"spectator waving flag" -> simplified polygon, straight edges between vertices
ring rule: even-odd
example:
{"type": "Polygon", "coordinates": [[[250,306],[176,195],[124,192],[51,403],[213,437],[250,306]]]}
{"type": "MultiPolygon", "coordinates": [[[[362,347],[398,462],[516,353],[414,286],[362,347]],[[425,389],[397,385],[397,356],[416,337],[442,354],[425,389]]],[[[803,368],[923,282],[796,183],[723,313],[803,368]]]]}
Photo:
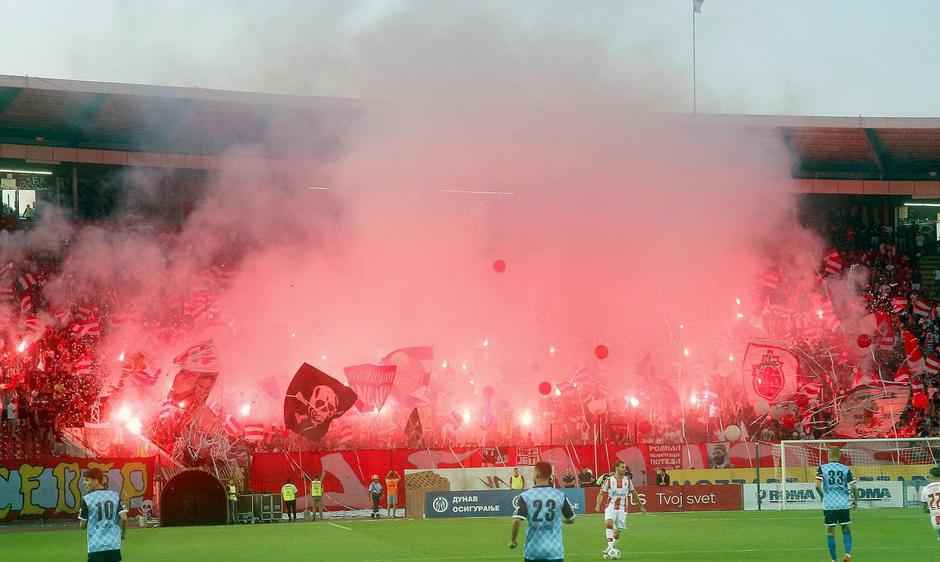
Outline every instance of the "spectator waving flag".
{"type": "Polygon", "coordinates": [[[382,408],[393,386],[397,368],[397,365],[379,365],[363,364],[344,367],[344,373],[351,388],[355,391],[359,398],[356,404],[360,412],[370,412],[382,408]]]}

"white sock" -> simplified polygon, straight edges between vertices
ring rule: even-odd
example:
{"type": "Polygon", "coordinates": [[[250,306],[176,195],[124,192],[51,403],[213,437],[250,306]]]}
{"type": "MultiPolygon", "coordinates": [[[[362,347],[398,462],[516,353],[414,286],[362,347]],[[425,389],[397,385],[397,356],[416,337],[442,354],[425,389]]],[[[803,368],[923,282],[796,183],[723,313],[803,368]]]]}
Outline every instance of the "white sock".
{"type": "Polygon", "coordinates": [[[613,538],[614,534],[614,533],[613,529],[607,528],[605,529],[607,540],[607,547],[608,549],[612,548],[615,543],[615,539],[613,538]]]}

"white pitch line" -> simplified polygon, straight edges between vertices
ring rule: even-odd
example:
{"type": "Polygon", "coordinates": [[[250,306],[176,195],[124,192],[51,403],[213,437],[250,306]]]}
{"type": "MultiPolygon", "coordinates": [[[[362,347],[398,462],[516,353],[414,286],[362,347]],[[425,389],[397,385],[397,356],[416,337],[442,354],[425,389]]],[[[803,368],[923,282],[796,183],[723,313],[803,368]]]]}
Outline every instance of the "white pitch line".
{"type": "Polygon", "coordinates": [[[328,524],[348,531],[352,531],[352,529],[348,527],[347,527],[337,524],[331,522],[327,522],[328,524]]]}

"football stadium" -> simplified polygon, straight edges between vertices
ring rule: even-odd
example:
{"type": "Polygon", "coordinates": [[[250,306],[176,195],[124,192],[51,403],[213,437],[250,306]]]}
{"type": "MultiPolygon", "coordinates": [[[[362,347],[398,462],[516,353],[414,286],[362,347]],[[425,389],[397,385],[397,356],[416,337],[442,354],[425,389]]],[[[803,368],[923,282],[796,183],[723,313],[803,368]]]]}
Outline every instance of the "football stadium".
{"type": "MultiPolygon", "coordinates": [[[[14,561],[250,561],[280,559],[371,562],[457,560],[928,560],[940,557],[940,112],[926,81],[902,95],[880,83],[858,94],[839,47],[816,36],[847,34],[852,26],[820,3],[805,3],[814,21],[796,18],[797,6],[762,6],[731,0],[608,3],[286,2],[279,8],[232,0],[223,13],[183,2],[165,14],[144,2],[107,2],[93,15],[67,2],[11,8],[10,16],[45,19],[56,42],[77,37],[74,49],[14,40],[14,61],[0,70],[0,114],[0,559],[14,561]],[[817,84],[781,86],[803,68],[826,71],[817,84]],[[746,32],[733,23],[743,14],[760,19],[746,32]],[[883,114],[855,115],[857,107],[883,107],[883,114]],[[784,32],[791,23],[806,31],[804,40],[784,32]]],[[[879,22],[894,38],[891,56],[913,58],[940,46],[907,31],[914,2],[879,22]]]]}

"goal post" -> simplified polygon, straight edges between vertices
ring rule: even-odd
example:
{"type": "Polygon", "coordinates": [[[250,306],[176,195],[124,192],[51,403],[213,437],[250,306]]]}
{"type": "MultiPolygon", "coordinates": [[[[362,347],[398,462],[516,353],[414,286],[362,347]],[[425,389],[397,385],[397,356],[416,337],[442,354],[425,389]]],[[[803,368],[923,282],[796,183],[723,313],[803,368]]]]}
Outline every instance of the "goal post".
{"type": "Polygon", "coordinates": [[[807,507],[807,497],[814,494],[809,484],[814,486],[817,468],[828,461],[828,447],[837,446],[842,450],[840,461],[848,466],[859,483],[860,497],[860,506],[876,507],[880,499],[879,494],[891,496],[891,489],[898,489],[900,497],[893,502],[881,501],[884,506],[910,505],[909,497],[915,497],[920,486],[927,482],[928,471],[940,461],[940,437],[923,438],[830,439],[822,440],[785,440],[772,446],[772,454],[779,495],[780,509],[788,509],[788,504],[804,504],[796,507],[807,507]]]}

